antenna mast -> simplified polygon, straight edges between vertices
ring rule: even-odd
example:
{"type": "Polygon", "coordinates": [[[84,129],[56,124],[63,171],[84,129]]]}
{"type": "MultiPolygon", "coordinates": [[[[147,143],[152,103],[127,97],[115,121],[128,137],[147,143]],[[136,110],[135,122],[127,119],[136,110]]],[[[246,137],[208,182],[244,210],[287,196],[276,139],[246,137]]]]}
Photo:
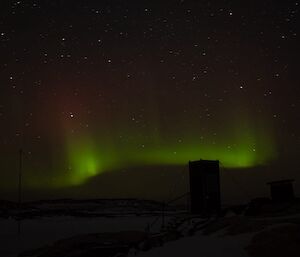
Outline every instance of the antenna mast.
{"type": "Polygon", "coordinates": [[[19,170],[18,187],[18,200],[19,210],[21,207],[22,199],[21,195],[22,187],[22,173],[23,157],[23,152],[22,147],[19,151],[19,170]]]}

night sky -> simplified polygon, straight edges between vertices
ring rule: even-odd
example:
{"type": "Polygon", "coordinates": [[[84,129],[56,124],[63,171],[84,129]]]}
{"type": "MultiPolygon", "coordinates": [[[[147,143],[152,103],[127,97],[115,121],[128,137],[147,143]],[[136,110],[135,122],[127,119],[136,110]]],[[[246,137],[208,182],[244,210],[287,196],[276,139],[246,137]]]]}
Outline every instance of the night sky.
{"type": "Polygon", "coordinates": [[[299,13],[300,3],[296,1],[276,1],[126,1],[122,0],[110,1],[34,1],[0,1],[0,150],[0,186],[1,198],[16,197],[19,149],[23,148],[23,186],[27,198],[38,197],[167,197],[171,191],[174,196],[186,190],[188,161],[202,159],[220,160],[224,191],[234,194],[243,187],[251,196],[257,196],[266,187],[265,183],[272,180],[288,178],[300,179],[298,162],[300,150],[299,77],[299,13]],[[226,173],[235,179],[230,180],[226,173]]]}

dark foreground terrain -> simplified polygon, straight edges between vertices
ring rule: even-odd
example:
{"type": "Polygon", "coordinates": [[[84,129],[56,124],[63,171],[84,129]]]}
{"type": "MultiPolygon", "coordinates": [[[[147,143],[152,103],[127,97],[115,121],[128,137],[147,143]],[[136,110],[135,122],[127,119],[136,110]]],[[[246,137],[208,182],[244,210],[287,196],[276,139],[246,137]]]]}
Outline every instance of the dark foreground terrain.
{"type": "Polygon", "coordinates": [[[42,203],[33,205],[23,210],[22,218],[29,217],[33,221],[40,220],[42,223],[45,215],[52,220],[57,220],[57,212],[60,216],[73,214],[73,219],[80,221],[80,219],[92,219],[100,215],[102,222],[106,223],[113,221],[116,226],[112,232],[109,227],[104,228],[103,223],[99,228],[99,232],[74,234],[74,235],[50,242],[43,246],[22,251],[18,256],[27,257],[58,257],[65,256],[69,257],[118,256],[157,256],[167,256],[178,257],[186,254],[190,257],[205,256],[219,257],[223,256],[240,257],[283,257],[298,257],[300,252],[300,202],[296,200],[288,203],[273,203],[269,201],[255,201],[245,206],[236,206],[225,209],[220,217],[206,217],[199,215],[193,215],[183,211],[176,212],[172,207],[166,208],[163,216],[160,204],[156,202],[124,200],[104,203],[98,200],[100,204],[97,208],[97,201],[76,202],[69,200],[42,203]],[[131,217],[131,222],[144,218],[139,227],[128,224],[122,227],[120,222],[126,215],[131,217]],[[70,207],[63,212],[65,206],[70,207]]]}

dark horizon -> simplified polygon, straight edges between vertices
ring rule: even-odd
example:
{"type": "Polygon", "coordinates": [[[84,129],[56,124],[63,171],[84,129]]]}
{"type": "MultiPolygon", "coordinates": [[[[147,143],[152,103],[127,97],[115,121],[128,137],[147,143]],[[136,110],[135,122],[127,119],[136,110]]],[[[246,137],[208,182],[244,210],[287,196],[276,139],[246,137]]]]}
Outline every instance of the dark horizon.
{"type": "MultiPolygon", "coordinates": [[[[189,172],[188,165],[184,166],[148,166],[147,168],[144,166],[118,171],[111,171],[107,173],[101,174],[89,180],[83,185],[65,188],[47,189],[38,188],[30,190],[25,186],[22,191],[22,201],[27,202],[39,200],[64,199],[119,199],[126,198],[141,199],[160,201],[168,201],[189,192],[189,172]]],[[[248,204],[252,199],[263,197],[270,198],[270,186],[266,183],[289,178],[294,178],[291,172],[282,176],[280,167],[274,165],[272,166],[264,166],[253,168],[242,168],[228,169],[220,167],[220,174],[222,206],[228,206],[234,204],[248,204]]],[[[15,190],[1,190],[2,200],[8,200],[17,202],[18,197],[17,184],[17,173],[16,176],[15,190]]],[[[299,181],[296,180],[293,184],[296,197],[300,195],[299,186],[299,181]]],[[[189,201],[188,195],[187,197],[178,202],[183,203],[189,201]]]]}

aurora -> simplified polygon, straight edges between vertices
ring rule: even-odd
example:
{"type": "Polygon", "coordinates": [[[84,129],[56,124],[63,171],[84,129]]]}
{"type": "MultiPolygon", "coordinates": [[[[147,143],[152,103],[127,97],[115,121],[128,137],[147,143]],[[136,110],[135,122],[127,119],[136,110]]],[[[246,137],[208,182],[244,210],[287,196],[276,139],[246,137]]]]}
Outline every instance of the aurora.
{"type": "MultiPolygon", "coordinates": [[[[164,2],[154,1],[146,5],[143,1],[78,1],[72,5],[67,1],[43,1],[33,4],[23,0],[18,6],[13,3],[3,6],[3,20],[0,35],[2,51],[0,82],[0,132],[1,155],[0,162],[0,194],[15,199],[17,190],[19,154],[21,148],[24,154],[22,184],[26,197],[48,198],[65,197],[151,197],[150,190],[159,199],[177,178],[180,182],[187,178],[188,162],[203,159],[220,161],[220,173],[223,179],[228,182],[227,170],[237,178],[238,184],[252,186],[254,198],[264,190],[266,182],[282,178],[299,180],[299,170],[297,162],[299,153],[299,92],[297,26],[296,19],[292,19],[298,7],[293,3],[283,3],[268,9],[263,5],[250,3],[249,9],[240,4],[223,5],[193,1],[164,2]],[[153,190],[152,183],[156,183],[161,189],[153,190]]],[[[236,185],[230,185],[223,191],[235,193],[236,185]]],[[[185,187],[176,193],[184,193],[185,187]]]]}
{"type": "Polygon", "coordinates": [[[266,164],[276,157],[276,149],[271,137],[271,132],[252,128],[250,122],[236,122],[235,127],[228,129],[223,128],[223,134],[209,138],[197,138],[196,134],[193,139],[192,136],[178,140],[174,139],[168,142],[167,140],[150,140],[157,136],[157,133],[153,134],[151,139],[151,132],[148,133],[148,138],[140,138],[130,144],[125,144],[120,141],[115,142],[115,147],[104,143],[95,135],[76,137],[68,139],[66,153],[68,157],[68,163],[70,171],[65,178],[66,185],[77,185],[83,183],[92,177],[103,173],[122,168],[149,165],[187,165],[188,161],[203,159],[219,160],[223,168],[248,168],[266,164]],[[222,139],[224,136],[226,140],[222,139]]]}

